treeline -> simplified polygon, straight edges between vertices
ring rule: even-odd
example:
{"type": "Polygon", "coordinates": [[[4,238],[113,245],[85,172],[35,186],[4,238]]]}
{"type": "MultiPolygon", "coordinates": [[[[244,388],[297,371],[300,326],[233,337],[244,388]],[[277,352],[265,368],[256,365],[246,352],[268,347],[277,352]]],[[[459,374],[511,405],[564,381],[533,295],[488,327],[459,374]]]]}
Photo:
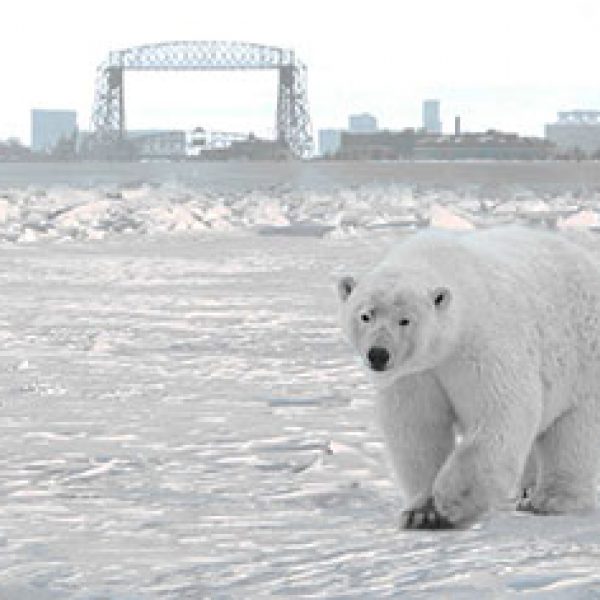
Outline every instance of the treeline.
{"type": "Polygon", "coordinates": [[[4,141],[0,139],[0,161],[18,161],[29,160],[31,157],[31,152],[30,148],[24,145],[16,138],[10,138],[4,141]]]}
{"type": "Polygon", "coordinates": [[[73,160],[77,158],[76,140],[77,142],[76,134],[61,138],[52,149],[46,152],[34,152],[30,147],[25,145],[17,138],[9,138],[6,140],[0,140],[0,162],[17,162],[22,161],[35,162],[50,161],[73,160]]]}

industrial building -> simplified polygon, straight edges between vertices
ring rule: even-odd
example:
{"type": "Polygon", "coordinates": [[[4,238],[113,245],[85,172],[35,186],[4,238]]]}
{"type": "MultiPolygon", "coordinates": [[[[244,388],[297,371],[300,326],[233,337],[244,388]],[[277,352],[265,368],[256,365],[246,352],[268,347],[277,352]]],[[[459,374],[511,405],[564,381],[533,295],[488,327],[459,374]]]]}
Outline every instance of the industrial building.
{"type": "Polygon", "coordinates": [[[428,135],[419,137],[415,143],[413,156],[414,160],[540,160],[550,158],[554,151],[554,145],[547,140],[541,138],[521,137],[516,134],[493,131],[489,131],[485,133],[469,133],[457,135],[428,135]]]}
{"type": "Polygon", "coordinates": [[[127,137],[132,143],[135,150],[135,154],[140,158],[184,158],[187,153],[187,145],[186,132],[182,130],[134,130],[127,132],[127,137]]]}
{"type": "Polygon", "coordinates": [[[266,140],[251,136],[246,139],[238,141],[233,141],[229,146],[209,148],[201,152],[196,158],[203,160],[252,160],[281,161],[293,159],[293,153],[285,142],[276,140],[266,140]]]}
{"type": "Polygon", "coordinates": [[[600,111],[594,110],[574,110],[558,112],[557,122],[545,125],[545,135],[547,139],[555,144],[559,153],[570,155],[598,156],[600,152],[600,111]]]}
{"type": "Polygon", "coordinates": [[[382,130],[371,133],[342,132],[337,157],[341,159],[352,160],[395,160],[412,157],[415,144],[418,135],[412,128],[402,131],[396,131],[382,130]]]}
{"type": "Polygon", "coordinates": [[[251,137],[248,133],[243,133],[219,131],[207,129],[203,127],[197,127],[191,132],[188,147],[188,155],[198,157],[204,152],[217,149],[224,149],[229,147],[234,143],[246,141],[251,137]]]}
{"type": "Polygon", "coordinates": [[[339,129],[323,129],[318,131],[318,152],[321,157],[334,157],[338,152],[340,147],[343,130],[339,129]]]}
{"type": "MultiPolygon", "coordinates": [[[[354,134],[365,135],[373,134],[378,131],[378,125],[376,117],[369,113],[353,114],[348,116],[348,130],[331,128],[319,130],[318,137],[318,152],[321,157],[338,157],[342,143],[342,136],[349,132],[354,134]]],[[[368,138],[364,138],[364,142],[368,144],[368,138]]]]}
{"type": "Polygon", "coordinates": [[[423,100],[422,113],[422,124],[423,128],[427,133],[438,134],[442,134],[442,124],[440,116],[440,101],[436,99],[423,100]]]}
{"type": "Polygon", "coordinates": [[[455,135],[440,135],[430,134],[421,130],[406,129],[402,131],[379,131],[371,134],[348,132],[343,132],[337,158],[348,160],[505,160],[526,160],[545,159],[554,155],[555,147],[550,141],[540,138],[521,137],[516,134],[489,131],[485,133],[471,133],[455,135]]]}
{"type": "Polygon", "coordinates": [[[32,109],[31,114],[31,148],[33,152],[40,153],[48,153],[52,152],[59,142],[66,139],[73,138],[77,131],[77,111],[66,110],[32,109]]]}
{"type": "Polygon", "coordinates": [[[368,113],[363,113],[359,114],[354,114],[349,116],[348,123],[348,127],[349,131],[354,132],[370,133],[377,131],[378,127],[376,117],[368,113]]]}

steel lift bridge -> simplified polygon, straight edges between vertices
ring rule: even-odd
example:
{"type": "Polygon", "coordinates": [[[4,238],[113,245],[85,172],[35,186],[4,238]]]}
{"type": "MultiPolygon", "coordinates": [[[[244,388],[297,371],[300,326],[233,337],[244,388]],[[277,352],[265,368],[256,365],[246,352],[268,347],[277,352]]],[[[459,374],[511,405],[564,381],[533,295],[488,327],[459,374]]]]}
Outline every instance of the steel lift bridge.
{"type": "Polygon", "coordinates": [[[153,71],[174,70],[178,71],[255,70],[278,70],[278,90],[276,120],[277,139],[286,144],[297,157],[308,157],[312,151],[312,138],[307,96],[306,66],[297,59],[293,50],[242,42],[204,41],[179,41],[146,45],[110,52],[108,58],[97,69],[95,94],[92,115],[92,127],[95,139],[100,143],[117,143],[125,137],[125,116],[124,71],[153,71]]]}

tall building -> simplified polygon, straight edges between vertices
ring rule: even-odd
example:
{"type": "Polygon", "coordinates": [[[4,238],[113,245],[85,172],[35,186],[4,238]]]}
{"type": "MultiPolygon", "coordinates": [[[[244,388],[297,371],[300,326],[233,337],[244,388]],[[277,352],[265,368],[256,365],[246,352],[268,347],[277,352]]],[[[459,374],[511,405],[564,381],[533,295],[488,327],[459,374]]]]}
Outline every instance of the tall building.
{"type": "Polygon", "coordinates": [[[580,152],[589,155],[595,155],[600,153],[600,111],[594,110],[572,110],[559,112],[557,122],[545,125],[545,134],[547,139],[554,143],[559,151],[569,153],[580,152]]]}
{"type": "Polygon", "coordinates": [[[461,117],[458,115],[455,116],[454,127],[454,135],[457,136],[461,135],[461,117]]]}
{"type": "Polygon", "coordinates": [[[368,113],[362,113],[360,114],[349,115],[348,126],[349,131],[354,132],[374,132],[378,130],[377,120],[374,116],[368,113]]]}
{"type": "Polygon", "coordinates": [[[442,124],[440,118],[440,101],[436,99],[423,100],[422,113],[422,124],[424,129],[429,133],[441,134],[442,130],[442,124]]]}
{"type": "Polygon", "coordinates": [[[33,109],[31,112],[31,147],[34,152],[51,152],[62,138],[69,138],[75,134],[77,130],[77,112],[70,110],[57,110],[33,109]]]}
{"type": "Polygon", "coordinates": [[[318,133],[318,138],[319,154],[322,156],[332,156],[336,155],[340,147],[342,130],[338,129],[321,129],[318,133]]]}

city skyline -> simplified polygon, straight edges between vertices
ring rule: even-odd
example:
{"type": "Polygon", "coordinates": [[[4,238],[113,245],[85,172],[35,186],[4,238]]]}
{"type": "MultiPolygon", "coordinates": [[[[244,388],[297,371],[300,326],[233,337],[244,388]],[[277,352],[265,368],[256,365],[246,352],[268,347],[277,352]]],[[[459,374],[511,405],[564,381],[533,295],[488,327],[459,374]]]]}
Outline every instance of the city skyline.
{"type": "MultiPolygon", "coordinates": [[[[308,67],[308,92],[314,132],[326,127],[343,127],[349,114],[366,111],[376,116],[382,128],[400,129],[421,124],[421,103],[424,98],[439,98],[444,131],[452,131],[455,114],[461,115],[464,130],[477,131],[494,128],[530,135],[543,135],[544,124],[553,120],[559,110],[600,107],[600,93],[590,84],[595,30],[600,26],[600,10],[592,1],[556,2],[551,8],[535,0],[523,6],[515,0],[485,3],[485,8],[469,0],[458,0],[449,7],[440,1],[410,2],[399,8],[376,0],[367,7],[333,1],[325,5],[307,1],[293,12],[270,0],[247,4],[228,0],[202,11],[195,2],[175,0],[166,8],[130,3],[125,6],[109,0],[98,15],[70,0],[58,0],[48,7],[27,0],[6,10],[0,38],[2,56],[18,56],[3,66],[4,94],[0,106],[0,139],[14,136],[30,143],[29,118],[30,108],[76,109],[81,129],[88,129],[96,68],[110,51],[142,44],[177,39],[221,39],[240,40],[292,48],[308,67]],[[22,44],[24,26],[36,44],[22,44]]],[[[263,135],[274,128],[276,73],[229,73],[135,73],[126,75],[127,126],[136,129],[155,127],[190,129],[199,125],[236,131],[251,130],[263,135]]]]}

